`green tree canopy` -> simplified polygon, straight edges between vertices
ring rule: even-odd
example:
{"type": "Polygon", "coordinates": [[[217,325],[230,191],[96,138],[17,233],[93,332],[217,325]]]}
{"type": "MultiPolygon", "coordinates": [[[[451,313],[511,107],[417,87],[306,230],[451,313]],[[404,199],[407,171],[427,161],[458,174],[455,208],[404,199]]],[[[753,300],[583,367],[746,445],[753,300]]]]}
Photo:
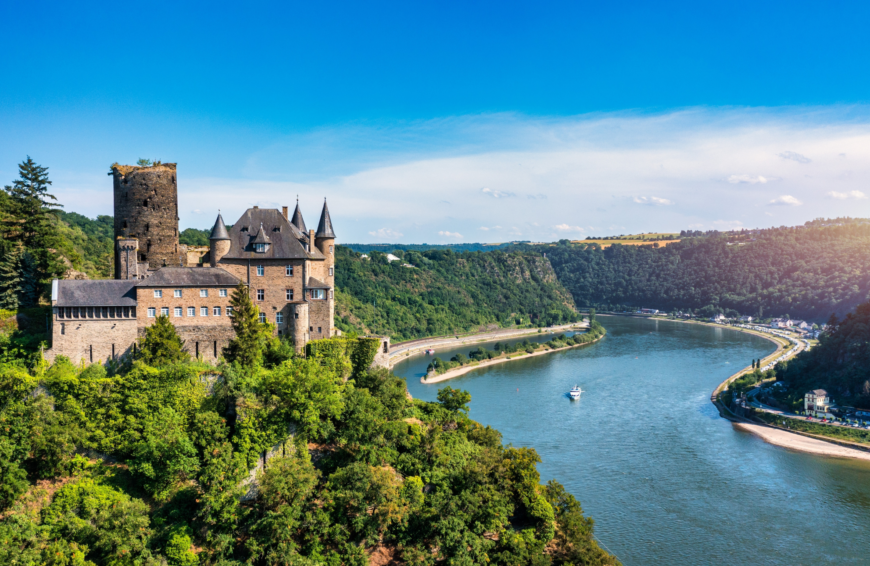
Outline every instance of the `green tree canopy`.
{"type": "Polygon", "coordinates": [[[139,339],[137,352],[134,358],[149,365],[158,366],[186,360],[191,356],[184,349],[184,343],[176,331],[168,316],[162,315],[157,317],[152,325],[146,328],[145,336],[139,339]]]}

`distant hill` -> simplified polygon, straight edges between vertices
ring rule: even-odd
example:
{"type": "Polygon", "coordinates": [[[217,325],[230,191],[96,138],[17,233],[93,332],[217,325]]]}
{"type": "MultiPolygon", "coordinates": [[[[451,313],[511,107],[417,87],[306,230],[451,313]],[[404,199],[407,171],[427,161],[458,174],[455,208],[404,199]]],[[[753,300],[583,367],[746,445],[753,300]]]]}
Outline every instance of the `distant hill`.
{"type": "Polygon", "coordinates": [[[385,254],[375,251],[368,260],[347,247],[338,246],[336,261],[336,326],[345,331],[355,330],[389,335],[395,340],[400,340],[470,331],[491,327],[540,326],[579,320],[570,295],[557,279],[549,263],[537,254],[498,251],[457,253],[450,249],[402,252],[402,261],[388,262],[385,254]],[[416,267],[404,267],[405,262],[416,267]]]}
{"type": "Polygon", "coordinates": [[[516,242],[498,243],[472,243],[438,244],[357,244],[351,243],[342,245],[354,251],[361,253],[368,253],[374,251],[379,251],[385,253],[393,253],[397,251],[417,251],[419,252],[431,250],[451,250],[455,252],[470,251],[491,251],[505,248],[511,245],[525,242],[514,241],[516,242]]]}
{"type": "Polygon", "coordinates": [[[628,246],[615,243],[605,249],[593,243],[516,246],[512,248],[546,254],[561,282],[572,294],[577,305],[608,310],[642,306],[661,309],[696,309],[703,313],[728,312],[750,315],[785,316],[823,322],[833,313],[843,316],[870,297],[870,225],[863,218],[810,221],[806,226],[724,233],[708,233],[700,237],[688,237],[663,247],[656,244],[628,246]]]}

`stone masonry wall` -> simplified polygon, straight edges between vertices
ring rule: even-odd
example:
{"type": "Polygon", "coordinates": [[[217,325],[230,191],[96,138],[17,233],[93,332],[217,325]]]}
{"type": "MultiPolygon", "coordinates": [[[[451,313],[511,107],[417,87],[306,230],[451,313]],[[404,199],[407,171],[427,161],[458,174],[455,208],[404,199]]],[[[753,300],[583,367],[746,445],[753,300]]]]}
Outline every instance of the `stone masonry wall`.
{"type": "Polygon", "coordinates": [[[137,325],[141,330],[151,325],[161,313],[161,308],[167,308],[169,319],[180,332],[186,327],[222,327],[231,328],[231,323],[227,314],[227,308],[230,304],[233,287],[184,288],[160,288],[163,297],[157,299],[154,295],[155,288],[137,287],[137,325]],[[149,318],[148,312],[149,307],[155,308],[155,318],[149,318]],[[182,298],[173,297],[175,289],[180,289],[182,293],[182,298]],[[175,307],[182,307],[181,316],[176,316],[175,307]],[[208,307],[207,317],[202,315],[201,307],[208,307]],[[188,310],[189,306],[194,308],[194,315],[189,317],[188,310]],[[208,296],[203,298],[200,294],[200,290],[207,290],[208,296]],[[226,297],[220,297],[220,289],[226,290],[226,297]],[[220,314],[216,316],[214,308],[220,306],[220,314]]]}
{"type": "MultiPolygon", "coordinates": [[[[139,260],[148,263],[151,269],[158,269],[164,265],[173,266],[183,265],[187,259],[179,253],[178,238],[178,218],[176,164],[169,163],[150,167],[122,166],[113,166],[114,202],[114,227],[115,237],[137,237],[139,241],[139,260]]],[[[115,250],[115,268],[116,278],[120,278],[119,256],[115,250]]]]}
{"type": "MultiPolygon", "coordinates": [[[[223,350],[235,336],[228,317],[224,316],[224,320],[219,324],[195,325],[188,324],[184,325],[176,325],[176,331],[184,343],[184,348],[192,357],[200,357],[207,361],[215,361],[223,355],[223,350]]],[[[147,327],[138,327],[138,333],[140,337],[144,336],[147,327]]]]}
{"type": "Polygon", "coordinates": [[[135,318],[103,319],[90,318],[78,319],[58,319],[56,307],[52,319],[52,347],[44,353],[48,362],[53,362],[56,356],[62,355],[68,357],[74,364],[83,360],[88,363],[118,358],[131,352],[137,336],[137,323],[135,318]]]}
{"type": "MultiPolygon", "coordinates": [[[[303,260],[270,259],[251,260],[250,269],[250,281],[251,297],[254,303],[266,316],[267,321],[277,325],[277,332],[281,335],[292,332],[293,325],[290,320],[295,320],[295,306],[303,302],[303,260]],[[286,275],[286,268],[289,265],[293,267],[293,276],[286,275]],[[283,314],[283,321],[279,325],[276,321],[278,313],[283,314]],[[293,292],[291,301],[287,299],[287,289],[293,292]],[[258,275],[257,266],[263,266],[263,275],[258,275]],[[258,299],[258,290],[263,290],[263,300],[258,299]]],[[[244,281],[248,282],[248,260],[223,260],[217,265],[244,281]]]]}

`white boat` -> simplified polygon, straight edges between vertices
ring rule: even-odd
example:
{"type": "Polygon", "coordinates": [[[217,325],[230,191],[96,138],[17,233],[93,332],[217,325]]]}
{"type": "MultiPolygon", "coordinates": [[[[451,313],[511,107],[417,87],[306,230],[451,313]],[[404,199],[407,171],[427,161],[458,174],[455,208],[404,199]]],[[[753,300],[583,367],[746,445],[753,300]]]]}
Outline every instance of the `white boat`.
{"type": "Polygon", "coordinates": [[[577,385],[575,385],[569,392],[569,396],[573,399],[579,399],[581,395],[583,392],[581,388],[577,385]]]}

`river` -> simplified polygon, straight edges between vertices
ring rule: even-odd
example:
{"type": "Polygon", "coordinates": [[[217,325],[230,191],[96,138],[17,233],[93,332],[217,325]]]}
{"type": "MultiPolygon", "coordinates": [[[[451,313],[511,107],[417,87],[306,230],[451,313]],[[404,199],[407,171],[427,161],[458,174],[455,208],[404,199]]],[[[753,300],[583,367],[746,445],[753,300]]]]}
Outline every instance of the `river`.
{"type": "MultiPolygon", "coordinates": [[[[405,377],[413,397],[435,401],[438,388],[448,385],[471,392],[470,417],[502,431],[504,443],[535,448],[543,460],[539,467],[542,480],[557,479],[582,502],[584,512],[594,518],[596,536],[627,565],[769,564],[773,565],[870,564],[870,463],[800,454],[768,444],[719,417],[709,398],[713,389],[732,373],[774,350],[774,344],[759,337],[723,328],[626,317],[599,317],[609,334],[593,345],[477,370],[445,383],[424,385],[419,380],[431,358],[417,355],[396,365],[395,374],[405,377]],[[577,382],[585,391],[581,400],[572,402],[564,394],[577,382]]],[[[436,352],[445,361],[458,352],[467,354],[475,345],[436,352]]]]}

